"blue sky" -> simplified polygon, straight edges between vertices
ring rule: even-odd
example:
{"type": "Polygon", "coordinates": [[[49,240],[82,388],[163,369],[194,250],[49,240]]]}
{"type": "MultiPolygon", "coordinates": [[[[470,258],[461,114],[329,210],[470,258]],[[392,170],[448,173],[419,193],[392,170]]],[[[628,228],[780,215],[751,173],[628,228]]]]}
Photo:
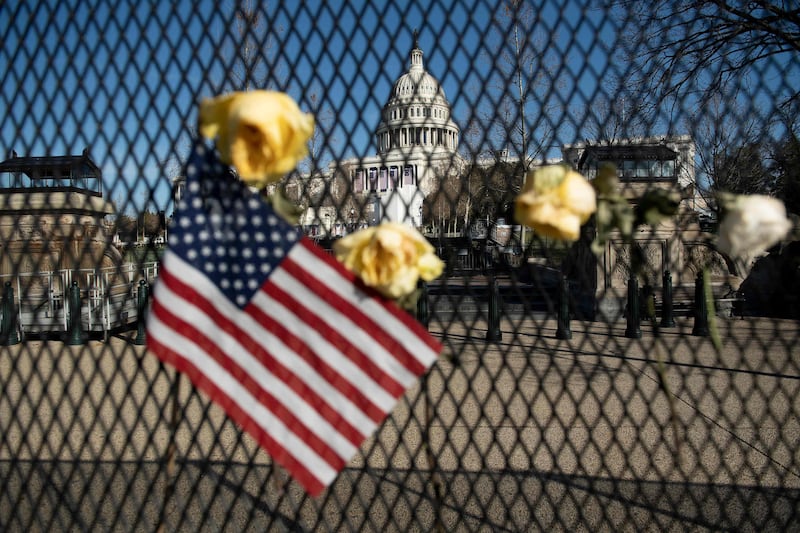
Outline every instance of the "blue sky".
{"type": "MultiPolygon", "coordinates": [[[[136,209],[158,210],[167,207],[170,183],[188,151],[199,99],[241,87],[234,58],[242,46],[231,1],[107,2],[45,0],[2,3],[0,7],[0,31],[4,44],[0,57],[0,104],[5,118],[0,129],[0,152],[34,156],[76,154],[87,148],[103,171],[107,197],[119,202],[131,195],[136,209]]],[[[406,70],[413,29],[417,27],[427,70],[439,79],[451,103],[455,121],[464,129],[473,121],[488,128],[484,116],[497,112],[499,93],[513,88],[498,75],[498,54],[510,34],[510,26],[494,23],[497,3],[475,0],[427,2],[395,2],[384,9],[383,3],[356,0],[349,2],[266,2],[265,16],[251,35],[263,59],[255,81],[290,93],[304,109],[317,112],[324,133],[320,164],[346,157],[374,155],[373,134],[394,80],[406,70]]],[[[551,131],[547,156],[559,156],[558,145],[583,138],[579,127],[601,82],[619,57],[615,26],[604,12],[571,2],[548,2],[535,11],[535,20],[521,33],[526,48],[556,72],[536,85],[540,102],[530,103],[525,127],[534,132],[551,131]],[[554,128],[542,121],[544,104],[554,128]]],[[[489,137],[478,149],[497,148],[498,139],[489,137]]]]}

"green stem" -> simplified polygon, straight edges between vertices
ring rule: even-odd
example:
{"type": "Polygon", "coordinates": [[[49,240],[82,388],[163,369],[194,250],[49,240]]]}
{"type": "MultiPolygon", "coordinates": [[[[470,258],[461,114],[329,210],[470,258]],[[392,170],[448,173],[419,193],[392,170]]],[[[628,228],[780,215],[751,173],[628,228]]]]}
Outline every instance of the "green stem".
{"type": "Polygon", "coordinates": [[[436,469],[436,462],[430,442],[430,428],[432,427],[434,411],[428,387],[428,381],[427,376],[423,376],[421,384],[421,389],[422,393],[421,398],[424,403],[425,417],[423,433],[423,447],[430,474],[433,491],[433,503],[435,520],[434,525],[434,531],[445,531],[441,518],[440,511],[443,496],[443,489],[442,482],[436,469]]]}

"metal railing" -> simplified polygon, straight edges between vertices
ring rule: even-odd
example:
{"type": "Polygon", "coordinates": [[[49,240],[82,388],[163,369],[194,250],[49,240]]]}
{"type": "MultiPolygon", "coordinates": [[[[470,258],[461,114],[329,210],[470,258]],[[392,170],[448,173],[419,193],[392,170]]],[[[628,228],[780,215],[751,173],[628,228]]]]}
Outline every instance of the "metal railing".
{"type": "MultiPolygon", "coordinates": [[[[111,331],[137,322],[136,303],[138,283],[140,279],[151,285],[157,278],[159,265],[156,261],[142,264],[126,263],[116,267],[106,267],[95,269],[67,269],[52,271],[0,275],[0,284],[9,283],[14,290],[14,306],[17,311],[18,328],[23,335],[28,333],[45,334],[68,331],[70,309],[66,305],[68,289],[76,282],[83,302],[81,310],[83,328],[88,331],[103,331],[104,338],[111,331]]],[[[3,312],[0,308],[0,320],[3,312]]]]}
{"type": "MultiPolygon", "coordinates": [[[[60,335],[5,335],[0,346],[0,531],[792,531],[800,524],[800,289],[796,233],[741,269],[716,252],[713,233],[718,225],[714,191],[767,194],[782,199],[790,213],[800,214],[797,104],[800,85],[798,10],[792,2],[733,2],[501,1],[157,2],[92,0],[91,2],[0,2],[0,154],[34,157],[86,154],[102,173],[102,196],[45,220],[0,202],[0,281],[14,287],[13,307],[2,306],[4,335],[18,309],[23,332],[31,333],[33,319],[60,335]],[[75,269],[58,271],[57,251],[81,250],[87,240],[153,243],[164,234],[163,219],[172,219],[202,99],[234,90],[271,89],[286,92],[317,119],[309,157],[284,179],[286,194],[306,210],[300,222],[324,248],[353,228],[406,213],[448,263],[443,276],[431,284],[417,315],[444,348],[435,365],[410,389],[324,493],[312,498],[215,404],[147,349],[137,311],[139,280],[158,283],[156,248],[141,246],[132,265],[106,269],[78,251],[75,269]],[[528,169],[556,161],[596,172],[603,156],[631,169],[619,187],[627,201],[656,186],[681,193],[681,208],[673,220],[634,232],[647,268],[633,269],[633,246],[614,236],[590,249],[592,222],[576,244],[558,242],[517,226],[513,205],[528,169]],[[738,306],[736,316],[701,307],[694,288],[706,270],[715,301],[738,306]],[[68,290],[78,282],[82,331],[70,331],[68,290]],[[405,100],[415,79],[423,81],[426,101],[405,100]],[[443,132],[460,145],[436,144],[430,132],[443,132]],[[662,170],[637,181],[637,165],[662,170]]],[[[5,177],[9,185],[26,185],[22,175],[5,177]]]]}

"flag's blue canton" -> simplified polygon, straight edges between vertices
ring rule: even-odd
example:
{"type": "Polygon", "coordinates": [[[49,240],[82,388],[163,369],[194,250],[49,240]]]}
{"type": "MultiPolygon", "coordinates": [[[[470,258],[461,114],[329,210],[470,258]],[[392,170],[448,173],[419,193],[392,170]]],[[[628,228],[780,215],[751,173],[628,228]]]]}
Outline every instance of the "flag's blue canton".
{"type": "Polygon", "coordinates": [[[178,255],[206,274],[230,301],[243,308],[300,237],[297,230],[275,213],[272,207],[233,175],[230,169],[220,162],[215,152],[198,141],[193,150],[186,168],[186,191],[178,206],[170,241],[171,249],[178,255]]]}

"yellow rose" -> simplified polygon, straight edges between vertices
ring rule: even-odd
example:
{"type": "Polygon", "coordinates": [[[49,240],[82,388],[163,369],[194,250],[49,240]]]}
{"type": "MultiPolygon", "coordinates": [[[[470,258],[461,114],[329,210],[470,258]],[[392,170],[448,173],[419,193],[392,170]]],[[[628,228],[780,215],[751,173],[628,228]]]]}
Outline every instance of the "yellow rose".
{"type": "Polygon", "coordinates": [[[545,236],[557,239],[574,241],[579,238],[581,225],[585,223],[597,209],[596,192],[586,179],[578,173],[563,165],[550,165],[529,172],[522,190],[515,200],[515,217],[518,222],[531,227],[537,232],[545,236]]]}
{"type": "Polygon", "coordinates": [[[309,114],[302,113],[293,99],[284,93],[271,91],[252,91],[231,93],[203,101],[200,106],[199,125],[201,135],[209,139],[215,138],[221,161],[234,167],[241,179],[249,185],[261,188],[271,182],[279,180],[282,176],[294,169],[298,161],[308,155],[307,143],[313,133],[315,119],[309,114]]]}
{"type": "Polygon", "coordinates": [[[334,244],[334,251],[338,260],[362,279],[365,284],[374,288],[389,298],[397,299],[405,297],[415,291],[419,278],[429,282],[442,274],[443,263],[435,254],[434,249],[426,239],[413,228],[399,223],[384,223],[378,226],[368,228],[347,235],[334,244]]]}

